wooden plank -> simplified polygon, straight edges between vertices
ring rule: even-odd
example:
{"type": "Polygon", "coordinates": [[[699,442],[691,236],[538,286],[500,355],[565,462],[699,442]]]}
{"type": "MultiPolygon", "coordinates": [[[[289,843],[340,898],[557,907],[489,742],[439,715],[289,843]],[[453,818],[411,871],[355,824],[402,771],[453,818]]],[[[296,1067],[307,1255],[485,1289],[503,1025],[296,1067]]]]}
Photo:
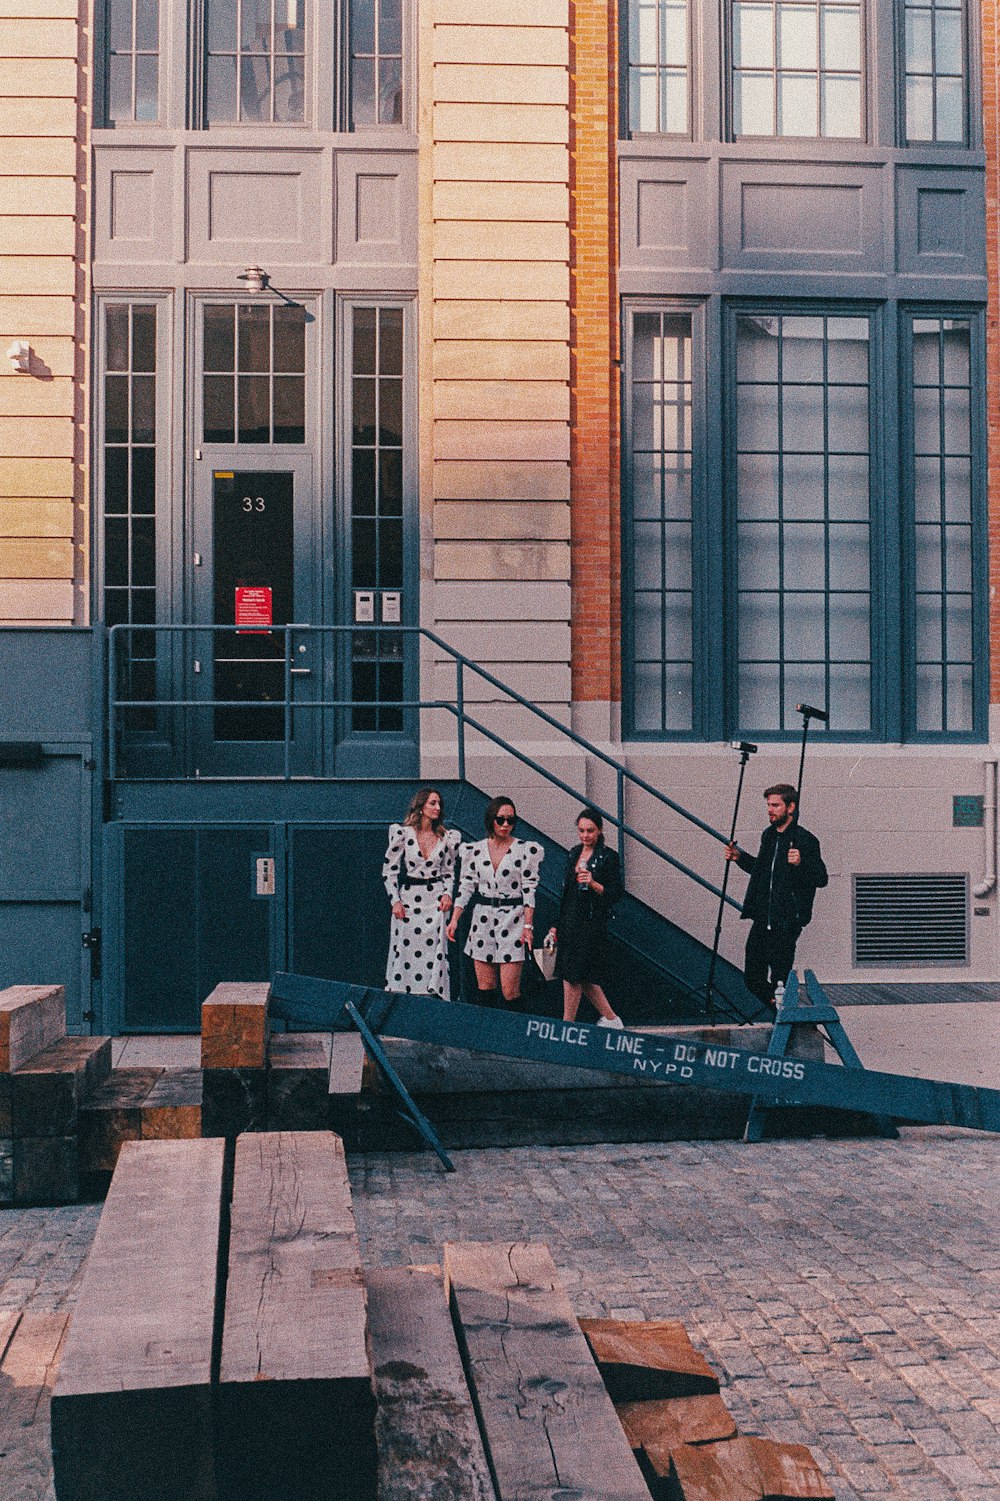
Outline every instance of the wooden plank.
{"type": "Polygon", "coordinates": [[[52,1401],[52,1440],[56,1490],[61,1501],[215,1501],[211,1411],[212,1348],[223,1180],[222,1141],[163,1141],[124,1144],[87,1264],[52,1401]]]}
{"type": "Polygon", "coordinates": [[[746,1438],[737,1438],[727,1442],[700,1446],[681,1445],[673,1453],[672,1484],[675,1488],[672,1494],[681,1501],[765,1501],[756,1460],[746,1438]]]}
{"type": "Polygon", "coordinates": [[[65,995],[64,986],[11,986],[0,992],[0,1073],[9,1074],[66,1033],[65,995]]]}
{"type": "Polygon", "coordinates": [[[495,1493],[452,1325],[440,1269],[427,1267],[398,1267],[367,1272],[369,1330],[377,1405],[378,1501],[494,1501],[495,1493]]]}
{"type": "Polygon", "coordinates": [[[328,1125],[341,1136],[347,1150],[357,1149],[366,1059],[363,1042],[359,1034],[346,1032],[331,1034],[331,1050],[328,1083],[328,1125]]]}
{"type": "Polygon", "coordinates": [[[302,1501],[374,1495],[374,1399],[366,1337],[366,1299],[343,1146],[331,1132],[247,1134],[236,1142],[227,1287],[219,1384],[219,1496],[237,1501],[302,1501]]]}
{"type": "Polygon", "coordinates": [[[482,1244],[446,1244],[444,1262],[449,1295],[500,1501],[527,1496],[573,1495],[576,1501],[648,1501],[648,1492],[545,1246],[524,1243],[482,1244]]]}
{"type": "Polygon", "coordinates": [[[683,1323],[668,1320],[630,1321],[607,1319],[581,1319],[580,1324],[608,1390],[616,1403],[717,1393],[720,1383],[708,1364],[692,1344],[683,1323]]]}
{"type": "Polygon", "coordinates": [[[684,1444],[697,1444],[726,1440],[737,1436],[736,1423],[718,1394],[616,1404],[616,1411],[633,1451],[644,1451],[655,1473],[666,1478],[670,1472],[670,1451],[684,1444]]]}
{"type": "Polygon", "coordinates": [[[201,1064],[203,1069],[246,1068],[265,1068],[267,1052],[267,1012],[268,984],[227,982],[216,986],[202,1006],[201,1024],[201,1064]]]}
{"type": "Polygon", "coordinates": [[[809,1448],[803,1445],[784,1443],[762,1438],[748,1436],[742,1440],[750,1449],[758,1469],[765,1501],[836,1501],[835,1493],[823,1475],[809,1448]]]}
{"type": "Polygon", "coordinates": [[[52,1493],[49,1414],[50,1396],[70,1315],[66,1309],[59,1312],[24,1312],[0,1362],[0,1462],[4,1501],[46,1501],[52,1493]]]}
{"type": "Polygon", "coordinates": [[[111,1069],[112,1045],[110,1038],[73,1036],[62,1038],[34,1056],[11,1075],[13,1137],[61,1136],[77,1132],[80,1106],[106,1081],[111,1069]]]}

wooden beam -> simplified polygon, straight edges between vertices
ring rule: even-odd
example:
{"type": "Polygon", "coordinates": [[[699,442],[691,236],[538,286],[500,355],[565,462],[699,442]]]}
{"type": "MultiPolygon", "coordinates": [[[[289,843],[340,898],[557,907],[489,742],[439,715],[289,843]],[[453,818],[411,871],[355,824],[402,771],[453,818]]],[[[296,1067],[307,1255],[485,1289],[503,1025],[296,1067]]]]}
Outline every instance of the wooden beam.
{"type": "Polygon", "coordinates": [[[633,1451],[645,1451],[653,1469],[658,1475],[667,1476],[670,1470],[670,1451],[682,1444],[695,1444],[725,1440],[736,1436],[736,1424],[719,1395],[708,1395],[616,1404],[616,1411],[633,1451]]]}
{"type": "Polygon", "coordinates": [[[378,1501],[495,1501],[495,1494],[447,1303],[440,1268],[396,1267],[367,1272],[369,1327],[377,1404],[378,1501]]]}
{"type": "Polygon", "coordinates": [[[606,1319],[581,1319],[580,1324],[609,1392],[616,1403],[715,1393],[719,1391],[718,1379],[705,1359],[693,1346],[683,1322],[668,1320],[633,1321],[606,1319]]]}
{"type": "Polygon", "coordinates": [[[0,990],[0,1074],[12,1072],[66,1033],[65,992],[63,986],[31,986],[19,985],[0,990]]]}
{"type": "Polygon", "coordinates": [[[215,1501],[211,1385],[218,1252],[223,1186],[223,1141],[209,1140],[124,1143],[88,1260],[52,1400],[52,1444],[56,1491],[60,1501],[215,1501]]]}
{"type": "Polygon", "coordinates": [[[229,1259],[219,1390],[219,1497],[223,1501],[335,1501],[375,1494],[374,1400],[366,1336],[365,1295],[343,1146],[331,1132],[252,1133],[236,1140],[229,1259]]]}
{"type": "Polygon", "coordinates": [[[451,1305],[499,1499],[572,1494],[575,1501],[649,1501],[649,1494],[545,1246],[524,1243],[486,1244],[446,1244],[443,1260],[451,1305]]]}
{"type": "Polygon", "coordinates": [[[264,1069],[267,1059],[267,1020],[268,984],[226,982],[216,986],[202,1006],[201,1051],[201,1065],[203,1069],[264,1069]]]}

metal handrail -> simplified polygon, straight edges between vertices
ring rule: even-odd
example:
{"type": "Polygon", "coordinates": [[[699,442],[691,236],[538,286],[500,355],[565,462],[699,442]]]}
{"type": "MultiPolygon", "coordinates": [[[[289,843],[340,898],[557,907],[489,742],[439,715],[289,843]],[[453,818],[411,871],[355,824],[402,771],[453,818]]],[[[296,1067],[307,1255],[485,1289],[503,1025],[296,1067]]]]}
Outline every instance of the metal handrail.
{"type": "MultiPolygon", "coordinates": [[[[626,837],[643,847],[689,879],[738,910],[741,904],[625,821],[625,783],[635,787],[723,844],[729,842],[725,835],[530,700],[426,627],[407,625],[310,625],[288,624],[253,630],[235,625],[183,623],[145,626],[116,624],[108,629],[108,761],[110,781],[117,780],[117,711],[176,709],[212,711],[218,708],[282,709],[284,722],[283,749],[284,770],[280,778],[254,778],[262,780],[294,780],[291,769],[292,681],[292,638],[294,634],[353,636],[361,634],[417,636],[441,649],[456,665],[455,700],[394,700],[391,707],[402,710],[444,710],[456,717],[458,778],[465,782],[467,761],[466,728],[470,728],[571,797],[583,795],[555,773],[468,713],[465,707],[465,672],[469,670],[555,731],[614,771],[616,783],[616,812],[590,804],[619,831],[619,855],[624,873],[626,837]],[[227,700],[212,698],[118,699],[113,692],[116,642],[135,633],[214,636],[218,634],[283,635],[284,656],[258,660],[283,666],[283,700],[227,700]]],[[[385,707],[381,701],[313,698],[294,703],[294,712],[385,707]]]]}

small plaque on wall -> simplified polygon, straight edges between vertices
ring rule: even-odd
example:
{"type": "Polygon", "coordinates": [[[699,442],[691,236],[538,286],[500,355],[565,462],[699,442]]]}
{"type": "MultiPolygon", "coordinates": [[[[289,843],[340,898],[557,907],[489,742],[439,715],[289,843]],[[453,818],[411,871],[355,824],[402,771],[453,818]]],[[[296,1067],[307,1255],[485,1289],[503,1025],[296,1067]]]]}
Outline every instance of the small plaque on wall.
{"type": "Polygon", "coordinates": [[[982,827],[984,823],[984,799],[981,794],[975,795],[953,795],[953,827],[982,827]]]}

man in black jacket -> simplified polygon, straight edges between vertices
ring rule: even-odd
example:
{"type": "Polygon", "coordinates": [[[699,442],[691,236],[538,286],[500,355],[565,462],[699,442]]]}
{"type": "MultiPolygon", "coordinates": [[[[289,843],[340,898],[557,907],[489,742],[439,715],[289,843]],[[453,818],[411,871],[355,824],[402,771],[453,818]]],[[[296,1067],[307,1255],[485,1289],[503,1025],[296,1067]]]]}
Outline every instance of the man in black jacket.
{"type": "Polygon", "coordinates": [[[726,846],[725,856],[751,875],[740,916],[752,923],[746,944],[744,976],[749,990],[767,1006],[773,1007],[776,985],[786,981],[793,964],[797,939],[811,918],[816,890],[828,885],[828,874],[821,855],[819,840],[797,822],[797,789],[787,784],[778,784],[764,790],[770,826],[763,832],[757,857],[742,851],[735,842],[726,846]]]}

